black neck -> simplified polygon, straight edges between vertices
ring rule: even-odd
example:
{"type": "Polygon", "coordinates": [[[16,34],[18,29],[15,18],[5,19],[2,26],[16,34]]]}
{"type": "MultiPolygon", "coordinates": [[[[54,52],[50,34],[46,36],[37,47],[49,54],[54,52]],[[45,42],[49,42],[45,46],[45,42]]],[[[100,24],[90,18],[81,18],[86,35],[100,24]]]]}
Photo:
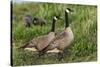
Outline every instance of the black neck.
{"type": "Polygon", "coordinates": [[[66,29],[69,25],[68,14],[69,13],[65,12],[65,27],[66,29]]]}
{"type": "Polygon", "coordinates": [[[52,24],[51,32],[54,32],[55,30],[55,24],[56,20],[54,18],[52,24]]]}

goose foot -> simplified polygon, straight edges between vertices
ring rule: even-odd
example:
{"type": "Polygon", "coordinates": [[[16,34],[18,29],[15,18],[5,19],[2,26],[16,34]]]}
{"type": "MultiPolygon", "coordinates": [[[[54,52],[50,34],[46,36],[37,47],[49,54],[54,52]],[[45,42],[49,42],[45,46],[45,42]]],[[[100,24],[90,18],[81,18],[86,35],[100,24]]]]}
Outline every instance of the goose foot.
{"type": "Polygon", "coordinates": [[[61,52],[59,52],[58,55],[58,60],[61,61],[63,60],[64,54],[61,52]]]}
{"type": "Polygon", "coordinates": [[[45,53],[41,51],[40,51],[38,55],[39,55],[39,57],[43,56],[45,53]]]}

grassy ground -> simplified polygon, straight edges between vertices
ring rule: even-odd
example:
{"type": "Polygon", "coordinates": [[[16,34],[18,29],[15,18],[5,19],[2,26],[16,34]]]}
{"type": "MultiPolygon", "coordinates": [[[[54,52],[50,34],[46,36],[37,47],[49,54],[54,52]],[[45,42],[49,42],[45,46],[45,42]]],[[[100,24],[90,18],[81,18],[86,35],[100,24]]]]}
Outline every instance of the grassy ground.
{"type": "MultiPolygon", "coordinates": [[[[61,4],[43,3],[29,3],[15,4],[17,3],[13,4],[13,8],[12,31],[12,62],[14,66],[19,65],[28,65],[45,64],[63,63],[83,62],[94,61],[98,60],[97,59],[97,7],[95,6],[89,6],[75,5],[61,4]],[[70,47],[68,48],[70,49],[64,49],[68,51],[65,54],[64,60],[62,61],[58,61],[56,57],[56,54],[52,53],[53,54],[47,54],[44,56],[40,58],[37,57],[37,53],[29,51],[23,50],[18,50],[17,47],[21,46],[25,42],[30,40],[35,37],[47,34],[48,30],[49,32],[50,30],[52,19],[52,17],[55,15],[59,15],[63,17],[64,18],[64,11],[67,7],[71,8],[75,11],[73,13],[69,15],[69,17],[72,29],[73,32],[75,37],[74,41],[70,47]],[[30,28],[25,28],[22,23],[23,23],[22,18],[25,14],[29,14],[30,13],[33,17],[35,16],[44,17],[48,21],[47,25],[41,28],[40,26],[34,26],[34,25],[30,28]]],[[[56,24],[56,32],[62,31],[64,27],[64,19],[63,20],[59,20],[56,24]]]]}

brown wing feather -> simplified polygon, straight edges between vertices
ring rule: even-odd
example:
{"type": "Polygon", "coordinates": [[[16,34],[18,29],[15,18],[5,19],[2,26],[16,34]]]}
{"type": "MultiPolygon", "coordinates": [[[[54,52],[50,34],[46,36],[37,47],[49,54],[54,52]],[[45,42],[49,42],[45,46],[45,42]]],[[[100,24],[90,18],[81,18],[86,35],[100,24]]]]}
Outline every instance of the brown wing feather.
{"type": "Polygon", "coordinates": [[[70,44],[73,39],[73,34],[70,28],[67,28],[65,31],[55,37],[44,50],[44,52],[48,51],[49,50],[54,50],[52,49],[56,48],[60,50],[62,50],[70,44]]]}
{"type": "Polygon", "coordinates": [[[37,38],[36,43],[37,41],[36,47],[39,51],[43,50],[46,46],[47,47],[52,40],[52,38],[53,40],[55,35],[54,32],[49,33],[48,35],[42,36],[37,38]]]}
{"type": "Polygon", "coordinates": [[[49,43],[48,38],[49,37],[45,36],[40,38],[37,40],[37,46],[36,46],[39,51],[40,51],[45,48],[48,44],[49,43]]]}
{"type": "Polygon", "coordinates": [[[50,42],[48,46],[43,49],[43,52],[45,52],[49,50],[51,50],[58,47],[59,45],[60,44],[65,42],[62,42],[66,39],[64,39],[65,35],[65,32],[62,32],[62,33],[58,35],[50,42]]]}

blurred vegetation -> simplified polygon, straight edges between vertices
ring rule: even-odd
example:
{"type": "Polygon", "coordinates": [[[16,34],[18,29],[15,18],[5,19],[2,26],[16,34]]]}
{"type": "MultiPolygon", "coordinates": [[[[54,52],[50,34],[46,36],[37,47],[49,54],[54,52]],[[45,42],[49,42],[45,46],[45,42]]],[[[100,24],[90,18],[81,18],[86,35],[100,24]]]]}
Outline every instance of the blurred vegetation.
{"type": "Polygon", "coordinates": [[[14,66],[19,65],[27,65],[44,64],[62,63],[77,62],[81,62],[96,61],[97,59],[97,8],[96,6],[82,5],[76,5],[66,4],[48,3],[41,3],[27,2],[29,3],[24,2],[22,3],[15,3],[14,2],[12,12],[13,10],[12,17],[12,42],[13,40],[12,46],[13,44],[12,50],[13,48],[12,54],[12,58],[13,62],[12,62],[14,66]],[[63,17],[63,20],[58,20],[56,24],[56,32],[59,32],[63,30],[64,29],[64,10],[68,7],[74,10],[74,12],[69,15],[69,18],[72,30],[74,34],[75,38],[73,44],[69,47],[70,48],[65,50],[69,51],[66,53],[63,61],[58,61],[56,57],[56,53],[55,55],[48,55],[48,54],[41,58],[37,58],[37,54],[33,52],[23,50],[19,50],[15,48],[21,46],[24,42],[28,41],[35,37],[47,34],[47,32],[49,32],[51,28],[52,18],[55,15],[61,15],[59,16],[63,17]],[[41,26],[34,26],[33,24],[31,28],[26,28],[24,27],[22,19],[25,14],[31,14],[34,19],[34,16],[45,18],[48,21],[46,25],[41,28],[41,26]]]}

